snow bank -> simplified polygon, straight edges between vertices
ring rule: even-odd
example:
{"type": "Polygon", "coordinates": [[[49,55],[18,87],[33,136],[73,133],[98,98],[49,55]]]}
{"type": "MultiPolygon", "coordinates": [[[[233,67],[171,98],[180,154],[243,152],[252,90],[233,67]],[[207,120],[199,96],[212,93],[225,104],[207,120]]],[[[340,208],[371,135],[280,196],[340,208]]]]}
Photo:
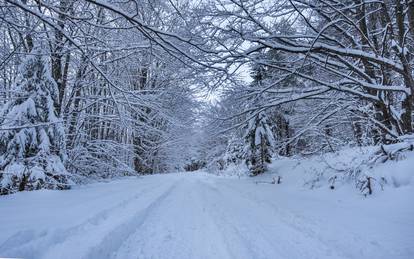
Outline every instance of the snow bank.
{"type": "MultiPolygon", "coordinates": [[[[399,155],[398,160],[387,160],[383,163],[374,159],[377,154],[380,147],[370,146],[372,147],[358,147],[346,148],[336,152],[303,158],[304,157],[275,157],[272,162],[268,167],[268,172],[253,179],[258,182],[272,182],[280,176],[284,184],[297,188],[306,188],[310,189],[323,188],[337,189],[346,186],[364,194],[368,194],[368,178],[372,193],[390,188],[397,188],[405,186],[414,186],[414,152],[407,151],[399,155]]],[[[238,165],[232,165],[219,173],[219,175],[230,177],[248,177],[248,168],[242,163],[238,165]]],[[[402,145],[395,147],[391,145],[384,147],[388,150],[395,150],[402,145]]]]}

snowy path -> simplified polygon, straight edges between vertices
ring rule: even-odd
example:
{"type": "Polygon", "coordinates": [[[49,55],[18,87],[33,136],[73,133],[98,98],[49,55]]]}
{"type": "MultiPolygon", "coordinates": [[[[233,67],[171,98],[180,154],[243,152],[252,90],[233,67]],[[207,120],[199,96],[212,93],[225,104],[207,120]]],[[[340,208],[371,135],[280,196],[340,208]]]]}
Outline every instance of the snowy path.
{"type": "Polygon", "coordinates": [[[40,191],[0,197],[0,257],[47,258],[90,258],[94,259],[113,258],[181,258],[256,258],[286,259],[305,258],[414,258],[414,207],[411,200],[413,189],[400,190],[369,200],[344,192],[297,190],[284,185],[256,185],[249,179],[227,179],[201,174],[171,174],[139,178],[130,178],[109,183],[89,185],[68,191],[40,191]]]}

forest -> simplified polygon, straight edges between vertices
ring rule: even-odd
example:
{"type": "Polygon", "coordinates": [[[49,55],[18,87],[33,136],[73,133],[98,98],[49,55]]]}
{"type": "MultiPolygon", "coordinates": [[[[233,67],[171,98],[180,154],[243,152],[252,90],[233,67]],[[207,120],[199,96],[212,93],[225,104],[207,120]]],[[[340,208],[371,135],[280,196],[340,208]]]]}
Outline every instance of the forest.
{"type": "Polygon", "coordinates": [[[140,258],[305,259],[414,258],[414,207],[412,201],[414,191],[414,0],[0,0],[0,258],[67,259],[140,258]]]}
{"type": "MultiPolygon", "coordinates": [[[[74,1],[68,0],[18,1],[6,0],[0,4],[0,94],[0,194],[37,189],[65,189],[74,184],[127,175],[163,173],[207,167],[212,170],[223,170],[231,164],[245,163],[251,175],[263,174],[272,156],[305,156],[337,151],[346,146],[377,146],[406,142],[398,150],[413,149],[409,137],[413,132],[414,2],[409,0],[401,1],[328,0],[314,1],[221,0],[213,1],[152,0],[132,1],[74,1]]],[[[389,157],[395,155],[383,150],[383,155],[389,157]]]]}

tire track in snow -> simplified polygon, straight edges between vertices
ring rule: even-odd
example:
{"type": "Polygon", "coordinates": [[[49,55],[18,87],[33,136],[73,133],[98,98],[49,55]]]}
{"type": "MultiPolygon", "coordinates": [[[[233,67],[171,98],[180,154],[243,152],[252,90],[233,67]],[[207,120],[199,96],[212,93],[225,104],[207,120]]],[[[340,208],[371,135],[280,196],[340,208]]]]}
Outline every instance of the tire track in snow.
{"type": "Polygon", "coordinates": [[[338,254],[329,247],[316,238],[305,233],[300,228],[292,227],[289,221],[280,222],[279,218],[285,217],[273,208],[263,206],[245,195],[243,190],[234,191],[226,187],[224,183],[221,181],[217,183],[205,182],[213,193],[217,196],[216,200],[220,202],[221,206],[216,207],[220,210],[216,214],[215,218],[223,221],[223,225],[227,227],[235,235],[242,241],[251,255],[245,258],[331,258],[347,258],[347,256],[338,254]],[[219,189],[215,185],[220,187],[219,189]],[[274,215],[268,215],[270,213],[274,215]]]}
{"type": "MultiPolygon", "coordinates": [[[[157,183],[152,184],[145,186],[132,196],[110,207],[103,210],[87,219],[83,222],[67,229],[56,229],[50,232],[45,231],[38,233],[29,230],[17,233],[0,245],[0,250],[3,256],[19,256],[25,258],[31,258],[35,259],[44,258],[80,258],[81,248],[89,243],[80,243],[77,239],[84,239],[90,234],[100,229],[106,222],[109,229],[112,223],[111,218],[115,217],[121,209],[126,208],[132,203],[145,197],[148,196],[148,192],[152,193],[161,188],[166,187],[157,183]],[[69,251],[64,249],[68,242],[73,243],[78,243],[78,246],[71,246],[76,247],[75,251],[69,251]],[[72,256],[70,252],[78,254],[72,256]]],[[[139,187],[140,182],[137,182],[137,186],[139,187]]]]}
{"type": "Polygon", "coordinates": [[[217,187],[211,185],[204,182],[199,183],[203,186],[200,189],[204,198],[203,201],[206,202],[209,214],[215,223],[215,224],[220,231],[223,238],[228,251],[232,255],[231,258],[236,258],[240,259],[245,258],[259,258],[256,251],[252,248],[252,244],[250,239],[246,238],[246,236],[242,234],[238,228],[234,226],[232,221],[225,216],[222,211],[224,209],[219,207],[218,200],[224,197],[211,199],[214,192],[217,196],[221,195],[217,187]]]}
{"type": "Polygon", "coordinates": [[[168,188],[165,192],[153,201],[145,208],[141,209],[133,215],[133,217],[123,223],[105,235],[101,242],[97,245],[90,249],[87,255],[82,258],[89,259],[94,259],[113,258],[117,251],[128,238],[139,230],[140,226],[142,226],[146,221],[151,214],[160,207],[164,200],[177,188],[177,184],[175,183],[168,188]]]}
{"type": "Polygon", "coordinates": [[[212,219],[208,212],[210,208],[206,208],[199,190],[201,186],[196,179],[183,177],[175,190],[168,198],[164,200],[162,205],[152,212],[145,224],[140,227],[135,234],[131,235],[124,243],[117,253],[115,258],[124,259],[124,258],[153,259],[166,258],[170,259],[217,258],[223,259],[232,258],[238,258],[231,255],[227,249],[224,239],[218,227],[212,219]]]}

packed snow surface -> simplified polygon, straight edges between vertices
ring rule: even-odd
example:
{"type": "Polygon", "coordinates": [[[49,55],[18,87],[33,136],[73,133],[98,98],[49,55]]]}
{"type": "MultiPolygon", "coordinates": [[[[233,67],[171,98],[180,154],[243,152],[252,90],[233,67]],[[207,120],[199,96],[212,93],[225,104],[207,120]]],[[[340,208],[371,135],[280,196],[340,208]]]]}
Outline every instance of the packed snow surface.
{"type": "Polygon", "coordinates": [[[66,191],[42,191],[26,192],[0,197],[0,257],[43,258],[47,259],[106,258],[128,259],[133,258],[180,258],[235,258],[304,259],[343,258],[414,259],[414,206],[412,201],[414,190],[412,186],[405,186],[367,197],[358,194],[345,188],[332,191],[327,188],[311,190],[304,188],[294,188],[286,182],[279,185],[256,182],[259,178],[224,178],[201,173],[182,173],[123,179],[106,183],[93,184],[66,191]]]}

